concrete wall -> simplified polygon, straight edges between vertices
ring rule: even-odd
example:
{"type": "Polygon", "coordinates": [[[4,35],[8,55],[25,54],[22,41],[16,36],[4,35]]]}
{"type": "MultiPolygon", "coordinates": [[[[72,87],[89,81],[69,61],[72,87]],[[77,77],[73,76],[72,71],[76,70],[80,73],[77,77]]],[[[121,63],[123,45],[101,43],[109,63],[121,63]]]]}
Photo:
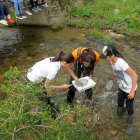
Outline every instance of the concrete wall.
{"type": "MultiPolygon", "coordinates": [[[[24,5],[23,0],[21,0],[23,11],[23,13],[28,17],[25,19],[17,19],[17,24],[28,25],[45,26],[50,26],[55,23],[62,20],[62,15],[60,7],[57,0],[48,0],[47,3],[50,6],[48,7],[43,7],[40,0],[39,3],[38,1],[40,8],[41,8],[43,9],[37,12],[32,11],[32,8],[30,4],[30,1],[28,1],[28,3],[29,9],[32,14],[33,15],[28,15],[25,13],[25,9],[24,5]]],[[[13,3],[9,2],[8,2],[11,13],[13,11],[15,11],[13,3]]]]}
{"type": "MultiPolygon", "coordinates": [[[[58,0],[47,0],[47,5],[48,3],[49,7],[43,7],[41,1],[42,0],[38,0],[39,6],[43,9],[40,11],[36,12],[32,11],[32,8],[30,4],[30,0],[28,0],[29,11],[30,10],[32,14],[32,16],[28,15],[25,13],[25,9],[23,0],[21,0],[23,11],[23,12],[27,17],[27,19],[17,19],[17,24],[28,25],[46,26],[51,26],[53,24],[63,20],[63,15],[61,11],[61,8],[58,2],[58,0]]],[[[81,6],[83,1],[84,0],[74,0],[74,4],[77,6],[81,6]]],[[[13,3],[9,2],[8,1],[9,5],[10,11],[15,11],[13,3]]]]}

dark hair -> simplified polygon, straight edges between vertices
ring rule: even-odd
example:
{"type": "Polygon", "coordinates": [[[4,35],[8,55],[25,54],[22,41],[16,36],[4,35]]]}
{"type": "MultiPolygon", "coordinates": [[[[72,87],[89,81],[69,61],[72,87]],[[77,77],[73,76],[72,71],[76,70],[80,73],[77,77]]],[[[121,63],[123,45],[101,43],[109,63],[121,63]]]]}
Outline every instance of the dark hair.
{"type": "Polygon", "coordinates": [[[72,54],[69,52],[65,52],[61,51],[58,55],[59,56],[55,56],[57,57],[51,59],[51,62],[64,61],[66,61],[68,63],[73,63],[74,62],[74,58],[72,54]]]}
{"type": "Polygon", "coordinates": [[[117,50],[116,54],[114,54],[116,57],[123,58],[122,54],[118,51],[117,50]]]}
{"type": "Polygon", "coordinates": [[[111,56],[113,54],[117,57],[122,58],[123,58],[122,54],[119,52],[115,46],[116,45],[110,44],[106,46],[108,46],[107,52],[108,51],[110,51],[110,49],[112,53],[108,53],[107,56],[111,56]]]}
{"type": "Polygon", "coordinates": [[[83,52],[81,56],[82,61],[89,62],[90,66],[90,69],[93,70],[94,69],[94,65],[96,61],[96,56],[94,52],[91,48],[88,48],[87,52],[85,53],[83,52]]]}

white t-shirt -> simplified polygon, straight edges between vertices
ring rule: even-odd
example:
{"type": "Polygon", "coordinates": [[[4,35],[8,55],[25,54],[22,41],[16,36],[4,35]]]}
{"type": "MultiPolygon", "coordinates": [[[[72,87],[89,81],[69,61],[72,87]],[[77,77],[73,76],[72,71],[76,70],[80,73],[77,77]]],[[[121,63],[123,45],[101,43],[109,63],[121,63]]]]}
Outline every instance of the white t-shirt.
{"type": "Polygon", "coordinates": [[[54,79],[57,73],[61,66],[60,65],[60,61],[56,62],[50,62],[50,58],[54,58],[55,57],[50,57],[48,58],[47,58],[43,60],[38,62],[31,68],[30,67],[28,74],[27,72],[27,77],[30,81],[34,81],[43,80],[45,78],[49,79],[50,80],[54,79]]]}
{"type": "MultiPolygon", "coordinates": [[[[117,81],[119,84],[119,88],[125,92],[128,93],[131,91],[132,85],[132,76],[125,72],[129,67],[128,63],[121,58],[118,58],[117,61],[113,67],[112,62],[111,60],[111,62],[112,68],[117,79],[117,81]]],[[[135,89],[136,90],[137,88],[137,84],[135,89]]]]}

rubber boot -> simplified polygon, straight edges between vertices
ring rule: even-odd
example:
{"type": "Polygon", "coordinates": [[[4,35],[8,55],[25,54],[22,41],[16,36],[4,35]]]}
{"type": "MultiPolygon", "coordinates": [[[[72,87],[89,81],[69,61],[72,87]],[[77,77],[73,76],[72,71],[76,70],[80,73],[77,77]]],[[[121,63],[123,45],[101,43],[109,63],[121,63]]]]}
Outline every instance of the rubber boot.
{"type": "MultiPolygon", "coordinates": [[[[39,119],[35,116],[33,118],[33,122],[36,122],[33,124],[37,125],[40,125],[41,124],[41,120],[39,119]]],[[[32,113],[37,114],[41,112],[41,109],[39,108],[35,109],[32,111],[32,113]]]]}
{"type": "Polygon", "coordinates": [[[92,94],[93,95],[92,89],[88,89],[86,90],[85,91],[85,92],[89,100],[93,99],[92,98],[92,94]]]}
{"type": "Polygon", "coordinates": [[[126,134],[128,135],[132,135],[134,130],[133,127],[133,120],[134,114],[130,115],[128,115],[127,121],[128,125],[125,131],[126,134]]]}
{"type": "Polygon", "coordinates": [[[53,108],[55,108],[54,101],[52,100],[50,100],[50,106],[53,108]]]}
{"type": "Polygon", "coordinates": [[[117,107],[117,113],[119,117],[122,117],[126,111],[126,107],[117,107]]]}
{"type": "Polygon", "coordinates": [[[52,116],[53,118],[57,118],[58,116],[58,114],[56,110],[55,109],[55,105],[53,100],[50,100],[50,104],[52,111],[51,109],[52,116]]]}

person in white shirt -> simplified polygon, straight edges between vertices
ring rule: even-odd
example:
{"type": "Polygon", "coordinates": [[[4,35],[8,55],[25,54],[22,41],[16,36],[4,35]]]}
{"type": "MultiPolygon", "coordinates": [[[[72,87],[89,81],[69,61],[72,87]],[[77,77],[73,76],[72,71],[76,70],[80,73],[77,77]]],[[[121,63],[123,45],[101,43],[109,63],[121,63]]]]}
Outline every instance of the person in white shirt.
{"type": "Polygon", "coordinates": [[[136,92],[137,87],[137,83],[138,75],[132,70],[128,64],[123,58],[121,54],[116,48],[113,44],[109,44],[109,45],[104,46],[102,53],[100,56],[101,59],[105,59],[106,61],[110,61],[112,66],[113,71],[119,85],[118,102],[118,104],[117,111],[119,115],[123,115],[127,107],[128,116],[127,120],[128,122],[128,126],[126,130],[124,131],[129,135],[131,135],[133,132],[133,126],[132,128],[134,112],[133,105],[133,103],[136,92]],[[126,107],[124,107],[124,101],[126,98],[126,107]]]}
{"type": "MultiPolygon", "coordinates": [[[[27,74],[25,83],[26,85],[31,81],[37,83],[34,85],[39,87],[41,82],[45,83],[45,88],[48,89],[52,88],[59,89],[66,89],[73,85],[71,84],[56,85],[52,85],[51,82],[55,77],[57,73],[60,69],[61,67],[66,68],[67,68],[72,65],[73,61],[74,63],[74,58],[72,54],[69,52],[65,52],[61,51],[58,55],[57,57],[50,57],[38,62],[31,68],[29,70],[27,74]]],[[[46,105],[50,103],[50,100],[47,98],[41,97],[43,98],[39,98],[39,100],[46,103],[46,105]]],[[[47,94],[47,92],[46,92],[42,94],[47,94]]]]}

